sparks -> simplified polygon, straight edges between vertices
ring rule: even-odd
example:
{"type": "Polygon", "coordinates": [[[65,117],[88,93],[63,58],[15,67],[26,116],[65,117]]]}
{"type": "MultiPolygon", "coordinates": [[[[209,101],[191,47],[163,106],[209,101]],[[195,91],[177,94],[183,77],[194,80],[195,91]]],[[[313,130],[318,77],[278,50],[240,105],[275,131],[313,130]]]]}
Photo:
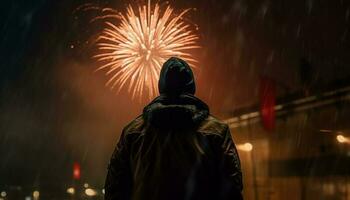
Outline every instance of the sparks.
{"type": "Polygon", "coordinates": [[[174,11],[170,6],[166,7],[165,11],[161,13],[160,6],[155,4],[153,11],[149,0],[147,5],[138,6],[138,12],[135,11],[131,5],[128,6],[126,15],[120,14],[115,14],[118,19],[119,23],[118,25],[106,21],[106,27],[99,38],[97,45],[100,51],[95,57],[104,64],[96,70],[107,69],[106,75],[111,76],[106,85],[112,88],[117,88],[118,93],[122,88],[127,87],[128,92],[132,94],[132,99],[137,97],[141,98],[144,93],[148,93],[148,98],[153,98],[157,93],[157,84],[162,64],[172,56],[177,56],[187,61],[193,66],[197,62],[188,51],[200,47],[196,44],[198,37],[190,29],[190,25],[182,19],[188,10],[186,10],[175,16],[174,11]]]}

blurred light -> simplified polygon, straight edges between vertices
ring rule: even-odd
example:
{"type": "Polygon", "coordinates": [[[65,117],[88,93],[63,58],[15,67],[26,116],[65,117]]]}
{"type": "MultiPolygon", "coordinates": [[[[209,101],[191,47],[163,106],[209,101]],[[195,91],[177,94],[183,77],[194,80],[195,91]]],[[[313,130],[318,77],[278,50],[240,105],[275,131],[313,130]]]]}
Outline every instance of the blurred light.
{"type": "Polygon", "coordinates": [[[335,193],[335,185],[331,183],[326,183],[322,185],[322,189],[324,194],[331,196],[333,196],[335,193]]]}
{"type": "MultiPolygon", "coordinates": [[[[261,119],[263,127],[268,131],[272,131],[274,129],[275,125],[275,119],[276,93],[276,84],[272,79],[265,77],[261,77],[260,84],[259,93],[260,91],[260,107],[261,119]]],[[[252,150],[247,150],[250,151],[252,150]]]]}
{"type": "Polygon", "coordinates": [[[26,195],[25,200],[30,200],[33,199],[29,196],[27,196],[26,195]]]}
{"type": "Polygon", "coordinates": [[[6,197],[7,195],[6,191],[2,191],[1,193],[1,197],[6,197]]]}
{"type": "Polygon", "coordinates": [[[84,183],[84,187],[87,188],[89,187],[89,184],[88,183],[84,183]]]}
{"type": "Polygon", "coordinates": [[[339,143],[344,143],[348,141],[350,140],[348,139],[342,135],[337,135],[336,138],[339,143]]]}
{"type": "Polygon", "coordinates": [[[81,168],[79,163],[78,162],[74,162],[73,165],[73,177],[75,180],[79,180],[81,176],[81,168]]]}
{"type": "Polygon", "coordinates": [[[105,189],[102,189],[102,194],[105,194],[105,189]]]}
{"type": "Polygon", "coordinates": [[[39,199],[40,193],[40,192],[36,190],[36,191],[33,192],[33,197],[35,200],[39,199]]]}
{"type": "Polygon", "coordinates": [[[254,146],[250,143],[245,143],[243,144],[238,144],[237,147],[238,150],[249,152],[252,151],[253,147],[254,146]]]}
{"type": "Polygon", "coordinates": [[[85,189],[85,194],[88,196],[93,196],[97,195],[97,192],[94,190],[90,188],[86,188],[88,189],[85,189]]]}
{"type": "Polygon", "coordinates": [[[328,133],[332,133],[333,131],[332,130],[322,129],[318,131],[321,131],[319,132],[328,133]]]}
{"type": "Polygon", "coordinates": [[[67,189],[67,193],[71,194],[75,194],[75,189],[72,187],[71,187],[67,189]]]}
{"type": "Polygon", "coordinates": [[[4,199],[0,197],[0,200],[4,200],[4,199]]]}

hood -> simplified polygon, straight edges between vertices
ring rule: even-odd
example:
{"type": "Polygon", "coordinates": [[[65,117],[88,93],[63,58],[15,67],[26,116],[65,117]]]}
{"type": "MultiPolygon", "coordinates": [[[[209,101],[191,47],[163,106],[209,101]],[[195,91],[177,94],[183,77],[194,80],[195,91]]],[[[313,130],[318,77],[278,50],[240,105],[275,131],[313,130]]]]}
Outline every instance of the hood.
{"type": "Polygon", "coordinates": [[[171,95],[190,94],[194,95],[196,89],[194,77],[193,73],[189,65],[183,60],[176,57],[172,57],[166,61],[163,65],[160,74],[158,85],[159,93],[165,95],[171,95]]]}
{"type": "Polygon", "coordinates": [[[144,109],[143,113],[143,117],[147,124],[163,129],[178,129],[191,127],[195,127],[201,122],[208,117],[209,113],[209,108],[204,102],[192,95],[187,94],[183,94],[175,97],[171,97],[164,95],[162,95],[156,98],[148,105],[144,109]]]}

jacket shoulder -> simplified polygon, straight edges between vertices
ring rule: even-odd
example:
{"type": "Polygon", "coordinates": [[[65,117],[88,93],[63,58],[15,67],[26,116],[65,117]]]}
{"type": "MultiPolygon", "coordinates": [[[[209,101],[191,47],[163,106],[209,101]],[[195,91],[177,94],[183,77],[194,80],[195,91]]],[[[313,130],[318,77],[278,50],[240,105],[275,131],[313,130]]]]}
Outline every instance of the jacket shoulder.
{"type": "MultiPolygon", "coordinates": [[[[204,120],[203,120],[197,130],[198,132],[209,135],[218,135],[223,136],[226,132],[228,129],[228,125],[222,121],[211,115],[210,115],[204,120]]],[[[123,130],[124,136],[132,134],[143,133],[145,128],[145,122],[142,116],[142,114],[128,124],[123,130]]]]}
{"type": "Polygon", "coordinates": [[[128,124],[123,130],[124,135],[128,135],[134,133],[139,133],[143,132],[144,126],[144,120],[141,114],[140,116],[139,116],[128,124]]]}
{"type": "Polygon", "coordinates": [[[224,135],[228,129],[228,125],[222,121],[211,115],[209,115],[200,125],[198,129],[198,132],[205,134],[217,135],[224,136],[224,135]]]}

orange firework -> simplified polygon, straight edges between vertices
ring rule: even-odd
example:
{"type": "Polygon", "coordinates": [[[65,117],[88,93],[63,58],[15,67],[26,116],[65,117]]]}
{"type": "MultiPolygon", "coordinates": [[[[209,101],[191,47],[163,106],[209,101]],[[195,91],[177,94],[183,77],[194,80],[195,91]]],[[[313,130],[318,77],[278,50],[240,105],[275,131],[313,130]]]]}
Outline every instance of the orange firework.
{"type": "Polygon", "coordinates": [[[106,84],[112,88],[118,87],[118,93],[122,88],[127,87],[133,98],[142,96],[144,92],[148,92],[148,97],[151,98],[155,96],[157,92],[157,83],[162,63],[172,56],[178,56],[189,62],[193,65],[196,61],[188,51],[188,50],[200,47],[196,44],[198,37],[190,30],[190,25],[185,22],[182,17],[189,10],[186,10],[175,16],[172,9],[169,5],[162,14],[158,4],[155,5],[153,10],[149,0],[147,5],[142,5],[138,7],[138,12],[135,11],[132,6],[128,5],[126,15],[120,14],[115,14],[120,20],[118,25],[106,21],[107,26],[103,31],[101,36],[99,37],[98,44],[100,52],[95,56],[98,60],[103,62],[103,65],[96,70],[108,69],[106,73],[111,77],[106,84]]]}

